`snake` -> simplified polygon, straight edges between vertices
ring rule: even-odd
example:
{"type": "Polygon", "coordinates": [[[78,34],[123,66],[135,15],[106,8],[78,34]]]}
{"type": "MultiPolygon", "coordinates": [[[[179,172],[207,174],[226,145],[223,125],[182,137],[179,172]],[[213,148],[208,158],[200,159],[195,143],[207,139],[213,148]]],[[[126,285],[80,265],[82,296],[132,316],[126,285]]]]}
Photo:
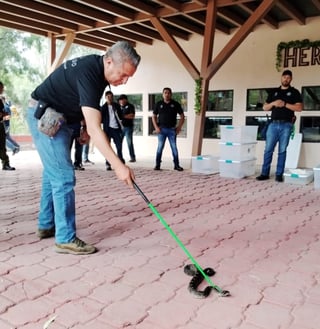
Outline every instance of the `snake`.
{"type": "MultiPolygon", "coordinates": [[[[203,291],[199,290],[198,289],[199,285],[201,284],[204,279],[204,277],[202,273],[197,269],[196,265],[192,264],[191,264],[184,266],[184,273],[190,276],[192,276],[192,278],[189,283],[188,288],[189,292],[194,296],[197,298],[205,298],[209,296],[212,290],[212,289],[216,289],[219,293],[220,298],[221,297],[226,297],[231,296],[230,292],[227,290],[222,290],[218,287],[214,288],[213,286],[207,286],[203,291]]],[[[208,276],[212,276],[216,273],[212,268],[208,267],[203,270],[204,273],[208,276]]]]}
{"type": "MultiPolygon", "coordinates": [[[[188,288],[189,292],[194,296],[197,298],[205,298],[209,296],[213,287],[209,286],[206,287],[203,291],[199,290],[198,289],[199,285],[201,284],[204,279],[203,275],[202,274],[197,268],[194,264],[189,264],[184,267],[184,273],[190,276],[192,276],[192,278],[189,283],[188,288]]],[[[208,276],[212,276],[216,273],[212,268],[208,267],[203,270],[204,273],[208,276]]]]}

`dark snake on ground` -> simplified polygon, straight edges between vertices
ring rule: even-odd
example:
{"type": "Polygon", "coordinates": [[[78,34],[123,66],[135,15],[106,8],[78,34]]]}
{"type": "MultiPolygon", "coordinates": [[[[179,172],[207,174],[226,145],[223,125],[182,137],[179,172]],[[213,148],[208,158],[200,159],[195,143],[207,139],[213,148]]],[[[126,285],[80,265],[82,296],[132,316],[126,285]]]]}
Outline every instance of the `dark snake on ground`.
{"type": "MultiPolygon", "coordinates": [[[[212,286],[208,286],[203,290],[198,290],[199,285],[201,284],[204,279],[203,275],[197,268],[194,264],[189,264],[184,267],[184,273],[190,276],[192,276],[192,278],[189,283],[188,288],[189,292],[194,296],[197,298],[204,298],[208,297],[213,289],[215,289],[219,292],[219,296],[223,297],[227,297],[230,296],[230,292],[227,290],[221,290],[216,285],[216,289],[212,286]]],[[[208,267],[203,270],[204,274],[210,277],[214,275],[216,273],[212,268],[208,267]]]]}
{"type": "MultiPolygon", "coordinates": [[[[198,289],[199,285],[201,284],[204,279],[202,273],[198,270],[194,264],[189,264],[184,267],[184,273],[190,276],[192,276],[192,278],[189,283],[188,288],[189,292],[194,296],[197,298],[205,298],[209,296],[213,287],[209,286],[206,287],[203,291],[199,290],[198,289]]],[[[204,273],[208,276],[212,276],[216,273],[213,269],[208,267],[203,270],[204,273]]]]}

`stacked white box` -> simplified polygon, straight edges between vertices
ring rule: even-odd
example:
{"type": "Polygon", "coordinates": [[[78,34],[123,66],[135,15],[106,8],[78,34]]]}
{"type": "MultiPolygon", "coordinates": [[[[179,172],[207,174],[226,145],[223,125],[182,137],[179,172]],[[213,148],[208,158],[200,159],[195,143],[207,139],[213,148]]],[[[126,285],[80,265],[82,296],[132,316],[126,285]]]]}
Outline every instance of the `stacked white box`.
{"type": "Polygon", "coordinates": [[[222,177],[239,178],[243,178],[245,177],[254,175],[255,171],[255,165],[256,159],[239,161],[233,160],[226,160],[220,159],[219,162],[219,168],[220,176],[222,177]]]}
{"type": "Polygon", "coordinates": [[[220,126],[221,130],[220,131],[221,135],[220,150],[219,169],[221,177],[242,178],[249,176],[254,175],[255,171],[255,166],[256,160],[255,156],[257,135],[258,126],[220,126]]]}
{"type": "Polygon", "coordinates": [[[207,174],[211,174],[218,173],[219,171],[219,167],[218,162],[219,158],[217,156],[207,155],[203,155],[199,156],[193,156],[192,159],[192,172],[194,173],[207,174]]]}
{"type": "Polygon", "coordinates": [[[313,181],[314,175],[314,174],[313,170],[309,169],[288,169],[284,174],[284,181],[285,183],[302,185],[306,185],[313,181]]]}
{"type": "Polygon", "coordinates": [[[257,142],[251,143],[241,143],[225,142],[221,142],[219,143],[220,147],[220,158],[223,159],[230,159],[240,161],[247,160],[251,160],[255,158],[256,146],[257,142]]]}
{"type": "Polygon", "coordinates": [[[257,138],[257,136],[258,126],[235,126],[221,125],[220,128],[220,134],[221,142],[245,143],[251,143],[256,142],[257,138]]]}
{"type": "Polygon", "coordinates": [[[314,188],[316,189],[320,189],[320,165],[317,166],[313,168],[314,174],[314,188]]]}

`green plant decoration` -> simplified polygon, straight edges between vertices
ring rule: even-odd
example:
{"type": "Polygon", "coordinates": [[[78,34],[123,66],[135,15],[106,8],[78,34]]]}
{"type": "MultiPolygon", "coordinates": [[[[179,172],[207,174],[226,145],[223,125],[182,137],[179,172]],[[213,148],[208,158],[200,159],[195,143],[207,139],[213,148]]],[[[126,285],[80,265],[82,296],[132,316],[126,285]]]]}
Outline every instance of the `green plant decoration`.
{"type": "Polygon", "coordinates": [[[196,114],[200,114],[201,110],[201,103],[202,85],[202,78],[200,78],[195,80],[195,100],[194,109],[196,114]]]}
{"type": "Polygon", "coordinates": [[[282,51],[283,49],[294,48],[299,48],[316,47],[320,46],[320,40],[314,41],[312,42],[308,39],[304,39],[302,40],[298,40],[286,42],[280,42],[277,47],[276,58],[276,67],[277,71],[280,71],[282,59],[282,51]]]}

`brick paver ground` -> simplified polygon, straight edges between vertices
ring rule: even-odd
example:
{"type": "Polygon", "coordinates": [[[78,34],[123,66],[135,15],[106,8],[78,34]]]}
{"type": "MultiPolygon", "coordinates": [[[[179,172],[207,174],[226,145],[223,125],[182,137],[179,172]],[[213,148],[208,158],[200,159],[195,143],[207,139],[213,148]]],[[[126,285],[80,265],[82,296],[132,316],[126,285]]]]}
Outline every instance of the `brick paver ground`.
{"type": "Polygon", "coordinates": [[[318,329],[320,321],[320,259],[319,218],[320,190],[314,189],[313,183],[304,186],[277,183],[273,180],[258,182],[252,176],[245,179],[222,178],[218,175],[199,175],[191,172],[189,160],[183,163],[187,170],[180,172],[173,171],[171,158],[164,165],[164,170],[155,173],[152,160],[137,161],[134,165],[137,183],[178,237],[202,267],[213,267],[217,273],[211,280],[220,287],[231,291],[232,297],[223,298],[213,291],[207,299],[196,299],[186,290],[190,278],[184,274],[183,267],[190,262],[188,258],[135,190],[130,189],[115,178],[114,172],[106,172],[100,154],[92,156],[96,163],[82,172],[76,172],[77,231],[80,238],[99,247],[99,253],[86,256],[61,255],[54,252],[54,239],[39,240],[35,235],[41,178],[41,165],[36,151],[23,151],[11,158],[11,164],[18,168],[15,172],[1,171],[0,212],[0,329],[7,329],[118,329],[123,328],[158,329],[318,329]]]}

